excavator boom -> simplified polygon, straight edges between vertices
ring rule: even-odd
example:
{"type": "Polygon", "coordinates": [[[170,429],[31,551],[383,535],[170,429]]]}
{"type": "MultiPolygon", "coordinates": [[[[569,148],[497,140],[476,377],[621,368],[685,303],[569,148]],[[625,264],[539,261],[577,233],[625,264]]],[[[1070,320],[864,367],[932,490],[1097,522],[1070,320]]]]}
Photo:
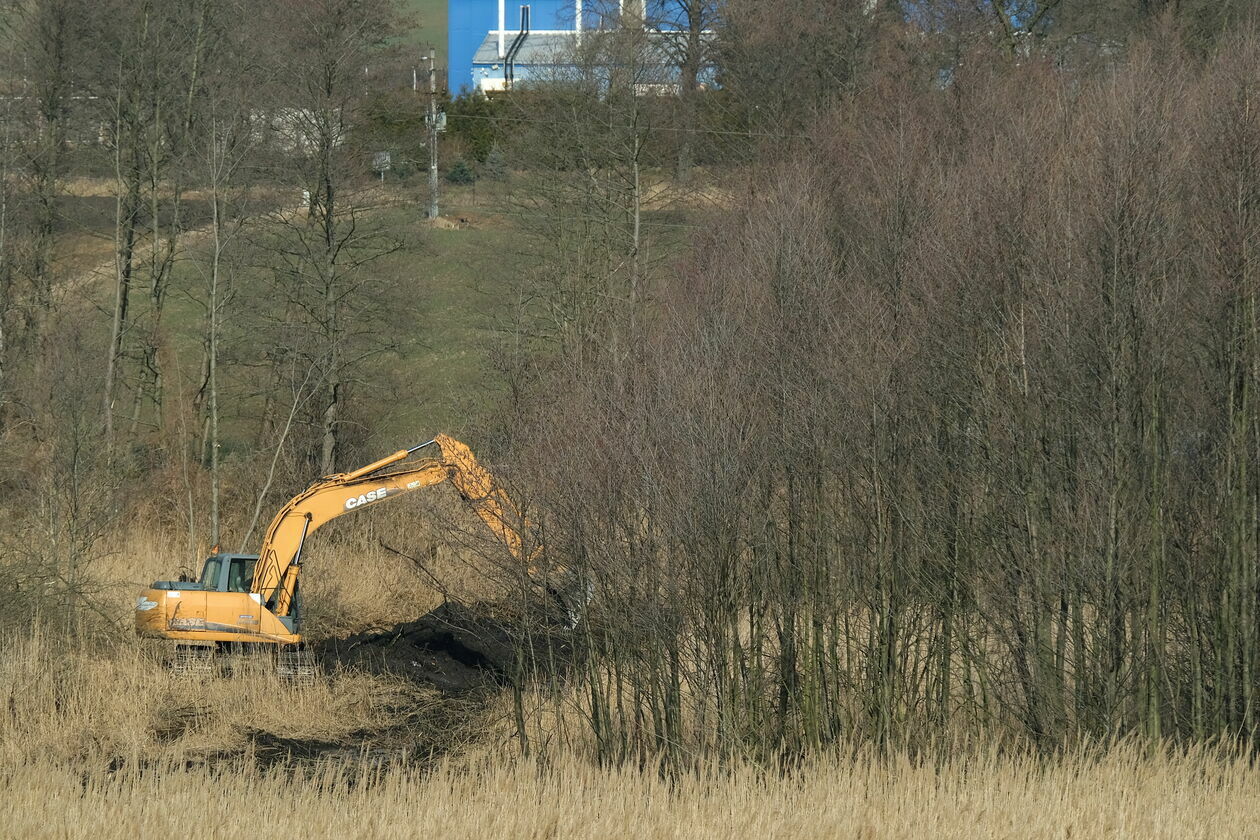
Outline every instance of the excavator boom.
{"type": "Polygon", "coordinates": [[[439,484],[449,478],[449,469],[439,461],[432,460],[388,475],[350,477],[334,476],[317,483],[289,501],[277,514],[268,527],[254,572],[250,590],[261,595],[263,602],[280,614],[286,613],[291,592],[284,592],[282,585],[286,573],[291,567],[300,563],[300,553],[306,539],[316,530],[333,519],[410,491],[439,484]]]}

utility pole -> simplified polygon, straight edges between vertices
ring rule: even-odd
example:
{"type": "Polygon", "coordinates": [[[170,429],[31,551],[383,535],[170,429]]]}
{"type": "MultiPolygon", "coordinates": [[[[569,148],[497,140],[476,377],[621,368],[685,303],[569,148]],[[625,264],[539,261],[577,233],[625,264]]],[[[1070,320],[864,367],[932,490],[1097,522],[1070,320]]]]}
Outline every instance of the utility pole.
{"type": "Polygon", "coordinates": [[[430,166],[429,171],[429,193],[430,197],[427,217],[431,220],[438,218],[439,214],[438,199],[438,162],[437,151],[438,129],[436,74],[436,50],[431,47],[429,51],[429,110],[428,114],[430,166]]]}

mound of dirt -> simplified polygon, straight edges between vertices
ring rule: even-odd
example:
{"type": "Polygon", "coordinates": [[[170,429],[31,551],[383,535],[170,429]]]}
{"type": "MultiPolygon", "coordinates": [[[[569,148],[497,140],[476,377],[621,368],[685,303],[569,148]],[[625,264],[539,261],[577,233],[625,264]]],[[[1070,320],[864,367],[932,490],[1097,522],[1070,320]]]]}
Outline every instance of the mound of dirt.
{"type": "Polygon", "coordinates": [[[325,669],[348,665],[371,672],[400,675],[432,686],[450,696],[509,681],[517,664],[513,640],[514,628],[478,609],[455,603],[446,603],[416,620],[400,624],[385,632],[359,634],[342,639],[330,640],[316,647],[315,652],[325,669]]]}

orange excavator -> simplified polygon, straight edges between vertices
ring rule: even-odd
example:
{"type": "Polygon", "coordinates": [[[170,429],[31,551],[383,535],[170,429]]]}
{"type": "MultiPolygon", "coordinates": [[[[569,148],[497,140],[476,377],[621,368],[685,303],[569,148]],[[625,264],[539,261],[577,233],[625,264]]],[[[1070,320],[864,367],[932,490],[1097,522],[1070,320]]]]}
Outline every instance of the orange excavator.
{"type": "Polygon", "coordinates": [[[325,476],[288,502],[271,521],[258,555],[216,553],[205,561],[200,581],[157,581],[137,601],[135,619],[139,636],[177,641],[177,651],[205,653],[241,643],[295,652],[302,641],[300,582],[303,548],[313,532],[330,520],[415,490],[448,481],[517,560],[533,573],[542,546],[532,539],[531,526],[490,474],[465,445],[443,434],[431,441],[396,453],[351,472],[325,476]],[[441,456],[405,463],[413,454],[435,443],[441,456]]]}

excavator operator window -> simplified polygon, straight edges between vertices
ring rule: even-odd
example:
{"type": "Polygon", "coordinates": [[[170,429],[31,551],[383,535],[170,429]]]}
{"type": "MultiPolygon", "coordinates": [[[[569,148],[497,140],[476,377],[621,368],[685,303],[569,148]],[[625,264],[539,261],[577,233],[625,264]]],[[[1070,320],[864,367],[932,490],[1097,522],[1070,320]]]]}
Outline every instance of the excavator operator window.
{"type": "Polygon", "coordinates": [[[221,561],[219,556],[208,558],[203,569],[203,574],[200,581],[203,589],[213,590],[217,590],[219,582],[219,577],[221,566],[221,561]]]}
{"type": "Polygon", "coordinates": [[[254,560],[250,558],[233,558],[230,562],[227,591],[236,592],[247,592],[252,581],[254,560]]]}

